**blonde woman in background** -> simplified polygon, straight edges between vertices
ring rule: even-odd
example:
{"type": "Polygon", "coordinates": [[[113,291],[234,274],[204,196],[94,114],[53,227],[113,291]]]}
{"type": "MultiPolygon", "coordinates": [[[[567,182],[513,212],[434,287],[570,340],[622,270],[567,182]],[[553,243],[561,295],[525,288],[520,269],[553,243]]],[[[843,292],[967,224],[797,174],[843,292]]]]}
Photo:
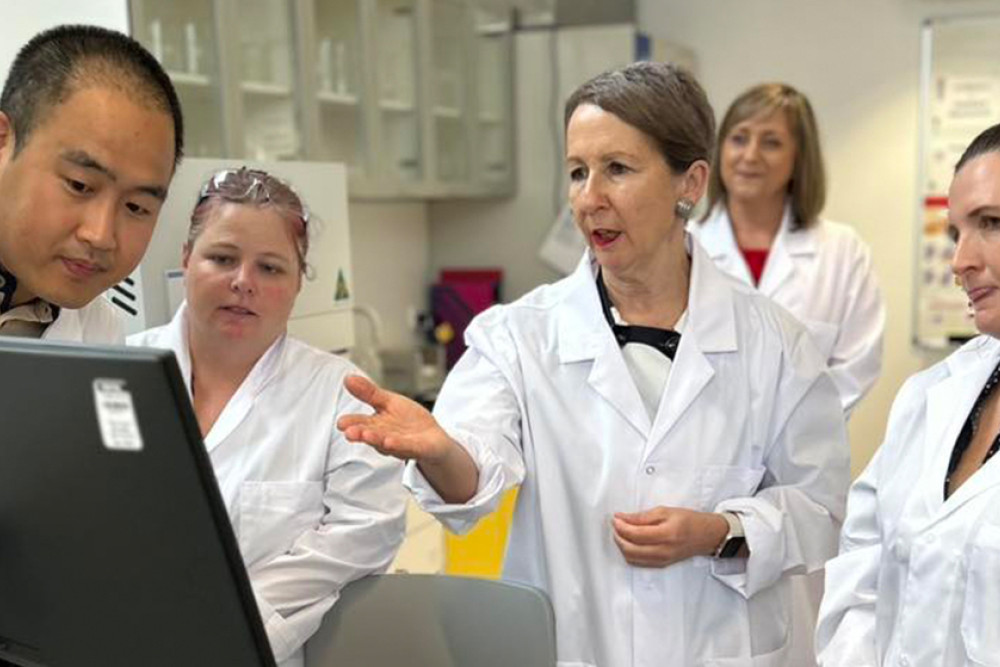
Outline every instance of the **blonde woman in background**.
{"type": "MultiPolygon", "coordinates": [[[[816,120],[808,99],[796,89],[782,83],[766,83],[748,89],[733,102],[722,121],[709,183],[709,211],[691,230],[720,268],[785,307],[806,326],[827,362],[846,416],[876,381],[881,371],[884,306],[868,248],[851,227],[819,217],[825,202],[826,184],[816,120]]],[[[815,664],[812,638],[822,592],[822,571],[807,579],[796,579],[793,589],[795,603],[792,664],[799,666],[815,664]]]]}
{"type": "Polygon", "coordinates": [[[748,89],[733,102],[722,121],[708,188],[709,211],[690,229],[719,267],[785,307],[807,327],[827,360],[846,415],[874,384],[880,374],[885,313],[869,249],[852,228],[820,217],[825,202],[826,186],[817,124],[808,98],[787,84],[767,83],[748,89]]]}

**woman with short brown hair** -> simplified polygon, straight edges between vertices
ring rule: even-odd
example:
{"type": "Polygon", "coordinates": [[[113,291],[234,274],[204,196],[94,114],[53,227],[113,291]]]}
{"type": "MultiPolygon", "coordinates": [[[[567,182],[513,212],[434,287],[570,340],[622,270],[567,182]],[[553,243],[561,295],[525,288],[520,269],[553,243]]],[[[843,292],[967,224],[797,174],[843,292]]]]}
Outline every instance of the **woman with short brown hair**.
{"type": "Polygon", "coordinates": [[[836,391],[806,331],[782,310],[724,276],[685,231],[685,223],[706,185],[714,119],[702,87],[685,71],[663,63],[639,63],[598,76],[580,88],[566,104],[566,161],[571,209],[589,248],[572,276],[479,315],[465,332],[469,348],[448,376],[432,415],[418,405],[359,378],[349,378],[348,389],[376,409],[376,415],[344,416],[338,423],[348,437],[409,461],[404,480],[420,505],[453,530],[461,533],[496,508],[505,490],[520,486],[504,567],[504,578],[545,589],[555,606],[559,666],[785,665],[790,617],[788,578],[792,572],[816,570],[833,552],[848,480],[848,460],[836,391]]]}

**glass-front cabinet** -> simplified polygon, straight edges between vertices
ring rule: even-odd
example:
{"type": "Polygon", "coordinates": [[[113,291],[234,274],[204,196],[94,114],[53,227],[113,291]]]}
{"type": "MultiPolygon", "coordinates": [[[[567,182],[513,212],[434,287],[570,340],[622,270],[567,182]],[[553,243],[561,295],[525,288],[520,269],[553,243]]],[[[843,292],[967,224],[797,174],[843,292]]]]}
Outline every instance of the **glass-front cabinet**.
{"type": "Polygon", "coordinates": [[[217,20],[212,3],[195,0],[178,0],[174,2],[133,2],[131,15],[133,36],[148,48],[161,63],[173,81],[182,105],[186,123],[186,154],[194,156],[215,156],[228,154],[223,122],[223,90],[220,74],[217,44],[217,20]]]}
{"type": "Polygon", "coordinates": [[[475,154],[475,179],[485,191],[503,191],[511,187],[513,177],[512,74],[512,26],[510,14],[478,8],[475,13],[474,40],[476,71],[475,81],[476,113],[474,135],[477,139],[475,154]]]}
{"type": "Polygon", "coordinates": [[[472,84],[469,24],[470,18],[468,4],[454,0],[432,0],[431,7],[432,78],[431,85],[431,114],[433,121],[435,175],[441,182],[449,184],[472,180],[469,166],[471,130],[469,107],[471,102],[470,89],[472,84]]]}
{"type": "Polygon", "coordinates": [[[418,2],[414,0],[375,0],[371,34],[374,42],[374,66],[377,91],[376,112],[382,155],[381,166],[388,182],[403,188],[424,181],[425,161],[422,148],[421,113],[420,40],[418,30],[418,2]]]}
{"type": "Polygon", "coordinates": [[[370,178],[372,168],[368,122],[365,112],[369,99],[365,65],[368,59],[365,52],[367,45],[364,39],[365,5],[361,0],[310,0],[303,8],[306,13],[302,27],[308,89],[312,91],[311,115],[314,141],[309,155],[310,159],[337,161],[348,165],[350,177],[355,182],[370,178]]]}
{"type": "Polygon", "coordinates": [[[511,25],[508,12],[483,9],[473,0],[130,0],[133,34],[161,61],[176,85],[186,118],[188,155],[255,159],[300,159],[343,162],[348,167],[350,196],[365,198],[482,196],[509,194],[513,189],[511,25]]]}
{"type": "Polygon", "coordinates": [[[293,8],[290,0],[239,0],[232,23],[236,28],[236,56],[238,79],[239,108],[242,112],[242,156],[254,160],[301,159],[303,155],[300,122],[301,117],[297,73],[299,66],[295,58],[292,24],[293,8]]]}

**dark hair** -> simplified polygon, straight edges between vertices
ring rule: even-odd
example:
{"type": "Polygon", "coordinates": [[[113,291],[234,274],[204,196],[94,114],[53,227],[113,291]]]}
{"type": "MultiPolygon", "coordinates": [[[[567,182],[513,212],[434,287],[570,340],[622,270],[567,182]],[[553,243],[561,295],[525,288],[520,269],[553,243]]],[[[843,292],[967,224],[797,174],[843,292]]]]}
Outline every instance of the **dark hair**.
{"type": "Polygon", "coordinates": [[[737,125],[752,118],[771,115],[779,111],[783,112],[795,144],[795,159],[788,191],[792,202],[792,229],[804,229],[818,222],[826,197],[826,179],[822,156],[818,126],[811,104],[805,95],[786,83],[764,83],[751,87],[736,98],[727,111],[720,126],[718,142],[709,180],[707,211],[699,222],[704,222],[718,203],[726,199],[727,193],[721,174],[721,156],[724,142],[737,125]]]}
{"type": "Polygon", "coordinates": [[[969,145],[965,150],[955,166],[954,171],[956,173],[968,162],[982,155],[992,152],[1000,152],[1000,123],[988,128],[979,134],[969,145]]]}
{"type": "Polygon", "coordinates": [[[593,104],[610,113],[647,135],[654,143],[674,173],[683,173],[697,160],[711,160],[715,124],[713,112],[703,89],[688,71],[669,63],[640,62],[603,73],[581,85],[568,99],[565,106],[564,125],[565,130],[575,109],[584,104],[593,104]]]}
{"type": "Polygon", "coordinates": [[[23,149],[32,132],[53,108],[66,101],[74,91],[87,86],[103,85],[121,89],[135,102],[167,113],[172,118],[174,130],[174,166],[179,163],[183,154],[183,120],[179,101],[169,77],[154,57],[132,38],[118,32],[95,26],[63,25],[41,32],[30,40],[18,53],[11,67],[0,98],[0,110],[9,118],[15,132],[15,154],[23,149]]]}
{"type": "Polygon", "coordinates": [[[222,169],[211,176],[203,185],[191,216],[186,244],[188,248],[192,248],[208,222],[222,203],[231,203],[260,208],[269,208],[290,226],[294,240],[300,273],[311,279],[310,270],[306,261],[309,245],[309,232],[310,214],[302,200],[290,184],[262,170],[244,167],[236,169],[222,169]]]}

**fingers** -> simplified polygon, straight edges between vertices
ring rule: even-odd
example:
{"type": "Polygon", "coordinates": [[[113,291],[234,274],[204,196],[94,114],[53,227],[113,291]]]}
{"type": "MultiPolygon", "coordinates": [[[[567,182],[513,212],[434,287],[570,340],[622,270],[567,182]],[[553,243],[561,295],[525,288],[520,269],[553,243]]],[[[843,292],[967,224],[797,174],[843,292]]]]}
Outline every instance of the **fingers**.
{"type": "Polygon", "coordinates": [[[675,559],[671,558],[668,552],[664,551],[661,545],[637,545],[627,540],[616,532],[613,537],[616,544],[626,561],[631,565],[639,567],[664,567],[673,563],[675,559]]]}
{"type": "Polygon", "coordinates": [[[654,525],[662,522],[670,515],[670,511],[667,507],[658,506],[649,510],[633,513],[617,512],[614,516],[629,524],[638,525],[654,525]]]}
{"type": "Polygon", "coordinates": [[[364,377],[357,375],[352,375],[345,378],[344,385],[350,394],[377,410],[384,409],[391,394],[380,388],[372,381],[364,377]]]}
{"type": "Polygon", "coordinates": [[[359,416],[352,415],[339,419],[337,425],[348,441],[363,443],[377,447],[382,446],[383,436],[379,431],[370,427],[369,422],[363,419],[354,420],[359,416]],[[346,424],[342,422],[351,422],[346,424]]]}
{"type": "Polygon", "coordinates": [[[615,513],[612,522],[614,541],[628,563],[640,567],[664,567],[683,560],[689,557],[682,540],[677,532],[677,522],[673,519],[681,519],[686,510],[659,506],[645,511],[633,513],[615,513]]]}
{"type": "Polygon", "coordinates": [[[349,415],[338,420],[338,428],[343,432],[346,439],[351,442],[367,445],[372,447],[381,454],[405,460],[417,458],[420,452],[418,445],[413,439],[406,436],[386,432],[374,426],[370,418],[357,415],[349,415]]]}
{"type": "Polygon", "coordinates": [[[363,426],[368,425],[371,421],[371,415],[351,414],[338,417],[336,424],[338,430],[345,432],[352,427],[357,426],[363,426]]]}
{"type": "Polygon", "coordinates": [[[637,525],[626,521],[622,518],[616,516],[612,523],[615,534],[630,543],[637,545],[654,545],[662,543],[665,539],[663,527],[660,523],[652,524],[643,524],[637,525]]]}

